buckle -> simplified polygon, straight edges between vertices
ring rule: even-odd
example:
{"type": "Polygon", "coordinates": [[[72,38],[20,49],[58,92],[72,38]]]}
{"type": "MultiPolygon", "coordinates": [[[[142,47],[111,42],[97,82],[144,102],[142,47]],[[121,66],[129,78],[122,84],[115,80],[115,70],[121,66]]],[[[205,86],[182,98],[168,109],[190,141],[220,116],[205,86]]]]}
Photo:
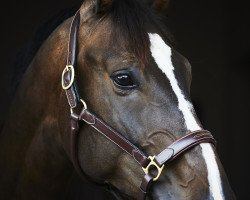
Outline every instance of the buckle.
{"type": "Polygon", "coordinates": [[[72,85],[74,81],[75,73],[73,65],[66,65],[66,66],[63,71],[62,74],[62,78],[61,82],[62,84],[62,88],[65,90],[69,89],[72,85]],[[69,84],[67,85],[65,85],[65,79],[64,77],[66,72],[70,72],[70,77],[69,84]]]}
{"type": "MultiPolygon", "coordinates": [[[[87,105],[85,101],[81,99],[80,98],[80,102],[81,102],[83,106],[83,110],[87,110],[87,105]]],[[[70,108],[70,109],[71,114],[75,113],[74,112],[73,108],[70,108]]]]}
{"type": "Polygon", "coordinates": [[[147,158],[151,160],[150,161],[146,168],[142,167],[142,168],[145,173],[145,174],[149,174],[151,169],[156,168],[157,170],[157,174],[153,179],[153,181],[159,180],[158,179],[160,176],[164,167],[164,163],[162,166],[160,166],[154,161],[155,157],[156,156],[150,156],[147,158]]]}

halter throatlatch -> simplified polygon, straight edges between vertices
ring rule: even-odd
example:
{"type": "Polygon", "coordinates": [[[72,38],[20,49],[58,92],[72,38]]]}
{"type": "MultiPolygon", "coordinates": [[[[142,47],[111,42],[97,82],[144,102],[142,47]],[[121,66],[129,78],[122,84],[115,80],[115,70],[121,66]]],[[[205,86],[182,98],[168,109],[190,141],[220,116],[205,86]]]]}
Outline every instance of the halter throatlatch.
{"type": "Polygon", "coordinates": [[[79,122],[82,121],[91,126],[117,146],[132,157],[142,168],[145,174],[142,180],[140,188],[140,193],[138,199],[143,200],[145,199],[151,185],[155,181],[159,179],[165,165],[172,161],[180,155],[191,149],[193,147],[201,143],[210,143],[215,144],[215,140],[209,131],[205,130],[200,130],[188,133],[184,136],[174,142],[157,155],[152,156],[148,156],[142,151],[124,137],[118,132],[88,110],[85,102],[81,99],[79,97],[77,90],[75,78],[75,72],[77,45],[77,33],[79,28],[80,14],[79,9],[73,18],[70,28],[67,58],[67,63],[62,75],[62,87],[65,91],[71,112],[71,158],[76,170],[81,177],[85,177],[78,160],[78,148],[77,141],[79,130],[79,122]],[[78,105],[80,101],[83,105],[83,109],[79,115],[73,112],[78,105]]]}

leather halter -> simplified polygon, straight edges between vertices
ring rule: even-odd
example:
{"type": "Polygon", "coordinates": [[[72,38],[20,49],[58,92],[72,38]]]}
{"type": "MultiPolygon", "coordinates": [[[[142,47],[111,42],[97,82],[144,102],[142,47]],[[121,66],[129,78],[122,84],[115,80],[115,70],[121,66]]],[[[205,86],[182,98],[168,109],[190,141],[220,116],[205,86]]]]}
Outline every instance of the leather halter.
{"type": "Polygon", "coordinates": [[[140,188],[140,193],[137,199],[144,200],[151,185],[155,181],[159,178],[164,167],[166,165],[173,160],[193,147],[201,143],[210,143],[215,144],[215,140],[209,131],[205,130],[200,130],[187,133],[185,136],[178,139],[157,155],[153,156],[148,156],[118,132],[88,110],[85,102],[79,98],[76,85],[75,78],[76,55],[77,49],[77,35],[79,27],[80,17],[79,9],[73,18],[70,28],[66,68],[62,72],[62,86],[65,91],[71,111],[71,158],[76,170],[81,177],[85,177],[78,160],[78,154],[77,141],[79,130],[79,122],[82,121],[89,125],[99,132],[122,150],[131,156],[142,168],[142,170],[146,173],[142,180],[140,188]],[[74,112],[74,108],[78,106],[81,101],[83,104],[83,109],[79,115],[74,112]],[[152,173],[152,170],[157,171],[157,175],[152,173]]]}

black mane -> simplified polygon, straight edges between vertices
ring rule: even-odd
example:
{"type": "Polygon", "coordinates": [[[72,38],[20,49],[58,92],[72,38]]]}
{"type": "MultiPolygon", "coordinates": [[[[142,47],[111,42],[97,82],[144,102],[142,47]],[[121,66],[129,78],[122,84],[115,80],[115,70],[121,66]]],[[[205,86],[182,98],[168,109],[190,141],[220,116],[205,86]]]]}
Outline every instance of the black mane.
{"type": "Polygon", "coordinates": [[[168,40],[169,38],[165,35],[167,31],[158,15],[157,16],[154,12],[146,2],[146,0],[114,0],[111,7],[106,14],[107,17],[110,17],[113,23],[113,41],[115,44],[121,35],[128,42],[130,51],[134,53],[143,63],[146,63],[148,58],[149,46],[150,45],[148,35],[148,31],[153,28],[157,28],[161,33],[168,40]]]}

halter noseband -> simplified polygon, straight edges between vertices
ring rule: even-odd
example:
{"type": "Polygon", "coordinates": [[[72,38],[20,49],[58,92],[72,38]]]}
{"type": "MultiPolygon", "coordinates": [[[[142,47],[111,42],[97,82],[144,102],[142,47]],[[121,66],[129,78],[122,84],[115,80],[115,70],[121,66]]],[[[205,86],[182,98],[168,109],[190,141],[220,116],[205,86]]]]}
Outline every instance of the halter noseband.
{"type": "Polygon", "coordinates": [[[142,180],[140,188],[139,200],[144,200],[150,187],[153,182],[158,180],[165,165],[172,161],[180,155],[184,153],[193,147],[201,143],[210,143],[215,144],[215,140],[209,131],[205,130],[200,130],[191,132],[177,140],[170,145],[160,153],[154,156],[148,156],[129,141],[118,132],[88,110],[85,102],[79,98],[75,80],[75,72],[74,67],[76,63],[77,39],[77,35],[79,27],[80,14],[79,9],[73,18],[70,28],[66,68],[62,72],[62,88],[65,90],[71,112],[71,158],[76,170],[81,177],[85,176],[79,164],[78,155],[77,141],[79,130],[79,122],[82,121],[91,126],[126,153],[133,157],[136,162],[141,165],[142,169],[145,173],[145,175],[142,180]],[[81,101],[83,105],[82,112],[78,115],[73,111],[81,101]],[[157,171],[157,175],[152,173],[152,170],[157,171]]]}

